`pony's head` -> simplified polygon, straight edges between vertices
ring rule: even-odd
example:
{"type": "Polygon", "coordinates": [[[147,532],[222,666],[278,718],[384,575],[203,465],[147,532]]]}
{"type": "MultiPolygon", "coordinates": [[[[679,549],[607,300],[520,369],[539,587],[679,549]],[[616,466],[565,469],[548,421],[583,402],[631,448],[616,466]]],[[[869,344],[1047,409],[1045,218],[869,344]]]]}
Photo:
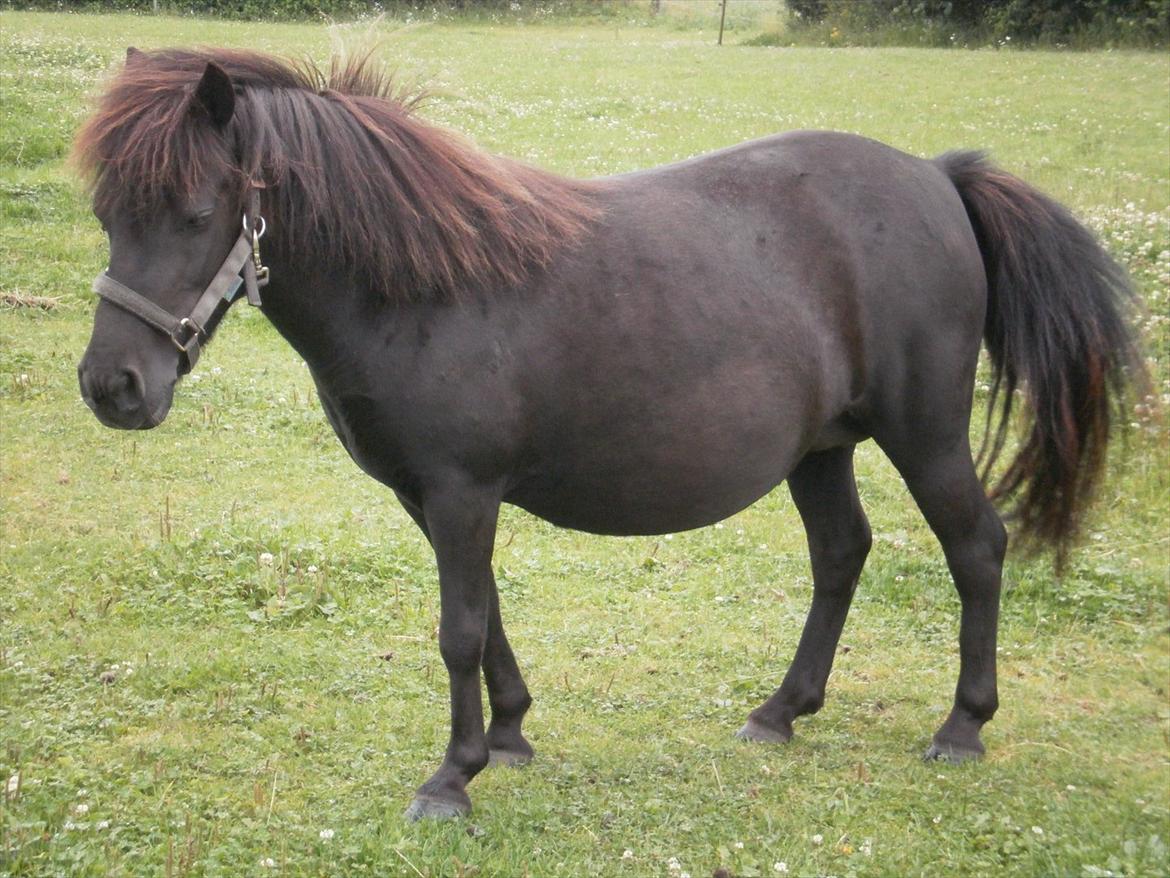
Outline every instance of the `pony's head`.
{"type": "Polygon", "coordinates": [[[109,237],[109,268],[94,285],[103,298],[97,307],[91,340],[78,368],[82,397],[104,425],[126,429],[151,428],[168,414],[176,381],[191,368],[200,344],[208,339],[231,300],[231,295],[200,310],[196,308],[240,237],[247,178],[236,159],[232,129],[237,100],[231,77],[218,65],[190,54],[145,55],[131,48],[125,66],[78,137],[75,157],[94,185],[94,212],[109,237]]]}

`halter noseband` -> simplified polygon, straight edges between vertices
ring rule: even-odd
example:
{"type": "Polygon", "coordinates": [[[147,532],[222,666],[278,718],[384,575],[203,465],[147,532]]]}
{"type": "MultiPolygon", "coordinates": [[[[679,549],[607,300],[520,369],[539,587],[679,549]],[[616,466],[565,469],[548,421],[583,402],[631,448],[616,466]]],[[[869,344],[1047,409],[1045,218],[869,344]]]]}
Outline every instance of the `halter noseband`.
{"type": "Polygon", "coordinates": [[[266,229],[266,223],[260,213],[259,185],[253,183],[248,196],[248,208],[243,217],[242,232],[214,277],[186,317],[177,317],[145,297],[109,276],[108,271],[98,275],[93,284],[93,292],[168,336],[183,355],[187,372],[193,369],[199,357],[202,343],[206,342],[219,318],[238,297],[242,285],[251,306],[261,305],[259,289],[267,284],[270,270],[260,262],[259,241],[266,229]]]}

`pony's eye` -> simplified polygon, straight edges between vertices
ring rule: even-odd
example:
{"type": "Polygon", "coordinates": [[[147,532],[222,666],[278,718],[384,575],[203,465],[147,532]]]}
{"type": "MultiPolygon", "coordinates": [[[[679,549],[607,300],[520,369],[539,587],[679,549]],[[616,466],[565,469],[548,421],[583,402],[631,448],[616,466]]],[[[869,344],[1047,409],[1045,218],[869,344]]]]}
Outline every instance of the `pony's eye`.
{"type": "Polygon", "coordinates": [[[214,212],[214,208],[208,208],[203,210],[190,214],[184,219],[184,227],[188,230],[199,230],[205,228],[214,212]]]}

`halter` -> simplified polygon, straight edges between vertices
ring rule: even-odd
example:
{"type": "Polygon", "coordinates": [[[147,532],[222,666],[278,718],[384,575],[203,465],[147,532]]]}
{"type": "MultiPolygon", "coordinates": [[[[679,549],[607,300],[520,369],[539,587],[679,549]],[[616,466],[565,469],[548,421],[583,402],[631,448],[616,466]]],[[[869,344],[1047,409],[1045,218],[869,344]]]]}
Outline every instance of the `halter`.
{"type": "Polygon", "coordinates": [[[168,336],[183,355],[187,373],[193,369],[199,357],[202,343],[206,342],[218,321],[237,298],[242,285],[250,305],[261,306],[259,289],[268,283],[269,271],[261,262],[259,242],[266,229],[265,220],[260,215],[259,183],[250,187],[247,210],[243,216],[242,232],[214,277],[186,317],[177,317],[155,303],[109,276],[108,271],[98,275],[93,284],[93,292],[168,336]]]}

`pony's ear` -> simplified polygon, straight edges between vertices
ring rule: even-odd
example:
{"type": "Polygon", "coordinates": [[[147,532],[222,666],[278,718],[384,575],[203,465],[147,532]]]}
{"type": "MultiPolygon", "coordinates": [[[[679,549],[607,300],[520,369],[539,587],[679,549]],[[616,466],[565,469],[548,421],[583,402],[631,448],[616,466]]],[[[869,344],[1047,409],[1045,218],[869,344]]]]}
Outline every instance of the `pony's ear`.
{"type": "Polygon", "coordinates": [[[131,46],[127,48],[125,62],[127,66],[131,66],[143,60],[146,54],[135,47],[131,46]]]}
{"type": "Polygon", "coordinates": [[[235,104],[234,88],[230,77],[222,68],[213,62],[208,62],[194,95],[195,100],[207,111],[213,123],[219,128],[224,128],[232,118],[235,104]]]}

